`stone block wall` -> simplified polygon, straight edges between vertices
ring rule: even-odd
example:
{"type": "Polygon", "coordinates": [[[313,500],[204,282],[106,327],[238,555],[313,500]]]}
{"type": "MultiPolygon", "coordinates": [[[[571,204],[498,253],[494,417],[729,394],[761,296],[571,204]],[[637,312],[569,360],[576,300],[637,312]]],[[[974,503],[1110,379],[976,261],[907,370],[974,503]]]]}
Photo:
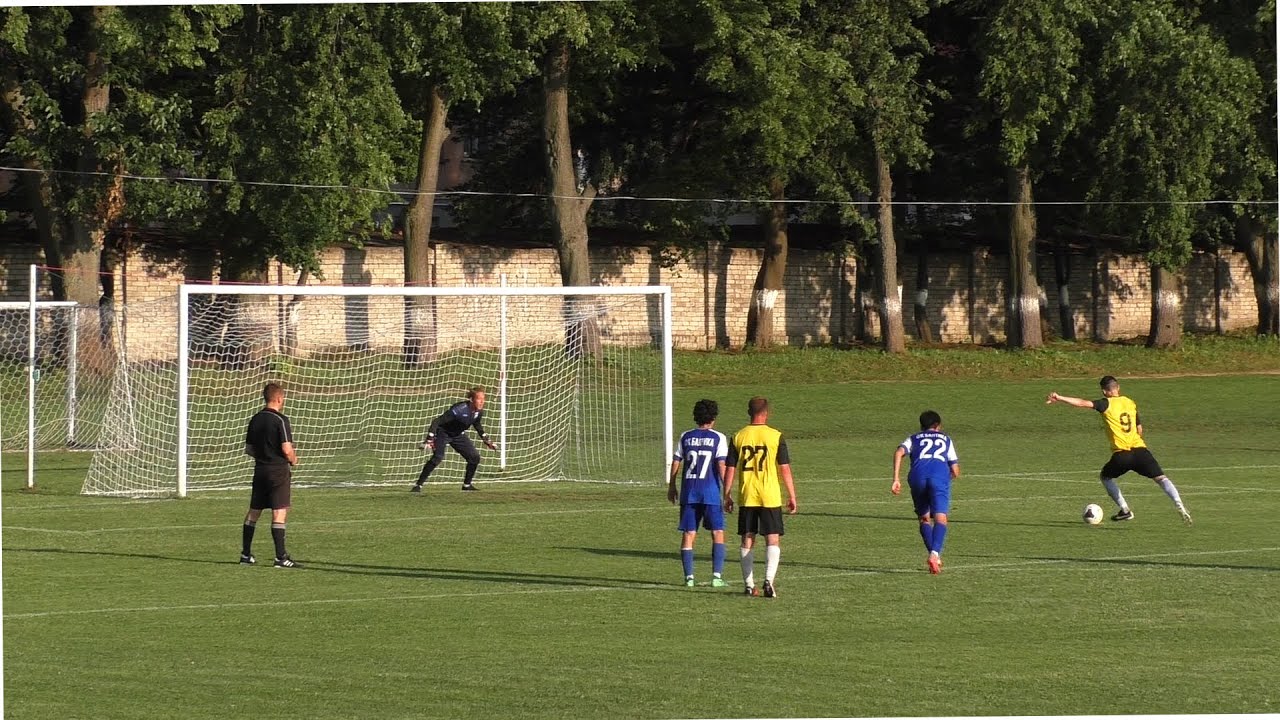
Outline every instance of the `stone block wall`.
{"type": "MultiPolygon", "coordinates": [[[[601,285],[671,285],[673,293],[673,335],[677,348],[696,349],[742,346],[762,250],[711,242],[669,267],[663,267],[656,249],[643,246],[596,246],[591,249],[592,282],[601,285]]],[[[796,346],[851,341],[858,323],[866,319],[874,330],[879,320],[856,305],[856,259],[830,250],[790,248],[783,289],[775,301],[775,342],[796,346]]],[[[928,318],[936,340],[951,343],[1003,342],[1008,256],[980,247],[970,251],[933,253],[929,258],[928,318]]],[[[1105,253],[1070,255],[1069,297],[1078,338],[1115,339],[1147,334],[1150,320],[1150,270],[1142,257],[1105,253]]],[[[1197,253],[1184,274],[1182,305],[1187,330],[1228,331],[1256,324],[1256,303],[1245,256],[1225,251],[1217,255],[1197,253]]],[[[504,274],[509,286],[558,286],[559,268],[555,250],[438,242],[432,249],[433,284],[441,287],[498,286],[504,274]]],[[[167,352],[177,337],[162,328],[175,326],[176,309],[172,299],[184,278],[210,277],[209,267],[183,267],[176,263],[145,260],[135,254],[117,266],[117,299],[155,335],[155,353],[167,352]]],[[[401,247],[369,245],[363,248],[333,247],[321,253],[319,275],[308,278],[309,285],[401,285],[404,277],[401,247]]],[[[318,344],[359,345],[373,335],[396,336],[403,331],[403,309],[339,299],[330,301],[335,311],[364,318],[356,322],[335,322],[332,338],[312,338],[318,344]],[[361,326],[363,335],[351,335],[351,328],[361,326]]],[[[25,300],[28,264],[43,260],[38,247],[11,242],[0,246],[0,300],[25,300]]],[[[1053,335],[1061,335],[1053,257],[1042,252],[1039,261],[1045,301],[1043,317],[1053,335]]],[[[916,257],[908,254],[902,261],[904,327],[909,337],[915,337],[916,257]]],[[[298,273],[275,262],[267,270],[271,283],[296,285],[298,273]]],[[[284,332],[287,298],[259,320],[284,332]]],[[[650,302],[643,312],[651,321],[658,311],[650,302]]],[[[49,297],[46,278],[40,295],[49,297]]]]}

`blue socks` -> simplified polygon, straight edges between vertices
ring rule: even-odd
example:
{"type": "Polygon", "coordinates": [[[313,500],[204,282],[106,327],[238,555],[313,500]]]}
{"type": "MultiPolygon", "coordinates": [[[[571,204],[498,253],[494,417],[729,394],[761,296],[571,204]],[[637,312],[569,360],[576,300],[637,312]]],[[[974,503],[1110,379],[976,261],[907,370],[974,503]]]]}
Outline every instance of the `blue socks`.
{"type": "Polygon", "coordinates": [[[927,551],[933,551],[933,541],[934,526],[929,523],[920,523],[919,526],[920,533],[927,551]]]}
{"type": "Polygon", "coordinates": [[[726,554],[725,543],[713,543],[712,550],[713,573],[717,575],[722,574],[726,554]]]}
{"type": "Polygon", "coordinates": [[[933,552],[942,553],[944,543],[947,532],[947,524],[939,523],[934,523],[932,533],[932,544],[929,549],[933,552]]]}

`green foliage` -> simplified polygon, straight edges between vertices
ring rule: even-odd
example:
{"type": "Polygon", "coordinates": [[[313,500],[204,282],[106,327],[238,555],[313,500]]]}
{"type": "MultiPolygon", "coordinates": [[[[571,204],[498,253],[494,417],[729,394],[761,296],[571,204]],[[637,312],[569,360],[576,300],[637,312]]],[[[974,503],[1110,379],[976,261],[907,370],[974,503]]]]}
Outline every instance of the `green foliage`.
{"type": "Polygon", "coordinates": [[[1102,7],[1094,0],[1005,0],[986,10],[985,30],[980,43],[983,60],[980,95],[990,103],[1001,130],[1000,151],[1004,164],[1013,167],[1054,155],[1068,135],[1090,116],[1092,99],[1090,54],[1097,36],[1096,18],[1102,7]]]}
{"type": "Polygon", "coordinates": [[[1110,223],[1110,227],[1132,237],[1157,265],[1172,269],[1182,268],[1190,258],[1192,237],[1197,231],[1214,232],[1210,216],[1195,203],[1216,198],[1223,187],[1227,168],[1255,139],[1252,114],[1263,89],[1251,63],[1233,55],[1222,37],[1194,20],[1171,0],[1138,0],[1118,6],[1104,20],[1113,31],[1103,47],[1098,69],[1101,89],[1094,124],[1097,172],[1089,197],[1096,199],[1123,198],[1151,203],[1105,205],[1099,214],[1110,223]]]}
{"type": "Polygon", "coordinates": [[[201,84],[197,125],[190,130],[204,141],[196,172],[233,182],[209,190],[205,207],[191,219],[205,236],[231,250],[241,266],[254,267],[273,257],[301,271],[318,272],[318,251],[335,243],[360,240],[379,227],[375,213],[390,204],[390,185],[406,173],[406,115],[392,82],[393,65],[379,38],[388,7],[371,5],[267,6],[250,8],[243,31],[211,62],[209,82],[201,84]],[[370,188],[372,192],[341,187],[370,188]]]}

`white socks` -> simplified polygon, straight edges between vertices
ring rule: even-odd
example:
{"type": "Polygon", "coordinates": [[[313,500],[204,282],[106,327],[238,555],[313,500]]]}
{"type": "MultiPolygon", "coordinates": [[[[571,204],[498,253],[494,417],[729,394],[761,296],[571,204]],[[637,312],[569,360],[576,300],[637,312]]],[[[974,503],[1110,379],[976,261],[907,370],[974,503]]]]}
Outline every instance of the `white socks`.
{"type": "Polygon", "coordinates": [[[1109,495],[1116,503],[1122,511],[1127,511],[1129,508],[1121,493],[1118,485],[1114,478],[1102,478],[1101,481],[1109,495]]]}
{"type": "Polygon", "coordinates": [[[740,547],[740,558],[742,573],[744,584],[748,587],[754,587],[754,564],[753,549],[743,548],[740,547]]]}
{"type": "Polygon", "coordinates": [[[1184,507],[1177,489],[1169,478],[1164,477],[1156,482],[1162,489],[1168,497],[1172,499],[1178,509],[1183,509],[1184,507]]]}
{"type": "Polygon", "coordinates": [[[772,585],[775,579],[780,559],[780,546],[776,545],[769,545],[766,549],[766,581],[772,585]]]}

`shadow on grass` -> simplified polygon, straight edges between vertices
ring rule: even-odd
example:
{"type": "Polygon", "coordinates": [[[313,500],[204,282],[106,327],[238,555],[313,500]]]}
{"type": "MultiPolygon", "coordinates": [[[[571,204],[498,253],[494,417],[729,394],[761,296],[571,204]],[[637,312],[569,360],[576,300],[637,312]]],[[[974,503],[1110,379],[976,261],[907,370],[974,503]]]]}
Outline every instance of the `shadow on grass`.
{"type": "Polygon", "coordinates": [[[1113,558],[1096,558],[1061,556],[997,556],[965,554],[964,557],[985,558],[1016,559],[1032,561],[1083,564],[1117,565],[1143,567],[1169,567],[1199,569],[1241,570],[1270,572],[1280,572],[1280,566],[1233,565],[1179,562],[1155,559],[1113,558]]]}
{"type": "MultiPolygon", "coordinates": [[[[614,548],[558,547],[553,549],[575,551],[604,556],[649,559],[669,561],[679,566],[680,556],[677,540],[671,551],[651,551],[614,548]]],[[[784,559],[781,564],[786,567],[831,570],[844,573],[880,573],[893,571],[882,567],[848,566],[796,561],[784,559]]],[[[726,537],[727,553],[725,561],[726,573],[735,572],[738,566],[737,541],[726,537]]],[[[763,540],[758,540],[755,559],[758,572],[764,563],[763,540]]],[[[710,541],[702,547],[695,546],[695,552],[698,553],[698,563],[710,555],[710,541]]]]}
{"type": "MultiPolygon", "coordinates": [[[[449,580],[538,585],[596,587],[604,585],[642,589],[652,588],[652,582],[637,579],[516,572],[501,570],[475,570],[451,568],[415,567],[329,562],[298,558],[298,562],[303,565],[302,571],[327,572],[355,575],[434,580],[449,580]]],[[[219,565],[238,565],[235,555],[230,560],[220,560],[152,554],[105,551],[70,550],[58,548],[5,548],[4,553],[25,553],[113,557],[219,565]]],[[[259,560],[259,566],[271,567],[271,559],[259,560]]]]}

